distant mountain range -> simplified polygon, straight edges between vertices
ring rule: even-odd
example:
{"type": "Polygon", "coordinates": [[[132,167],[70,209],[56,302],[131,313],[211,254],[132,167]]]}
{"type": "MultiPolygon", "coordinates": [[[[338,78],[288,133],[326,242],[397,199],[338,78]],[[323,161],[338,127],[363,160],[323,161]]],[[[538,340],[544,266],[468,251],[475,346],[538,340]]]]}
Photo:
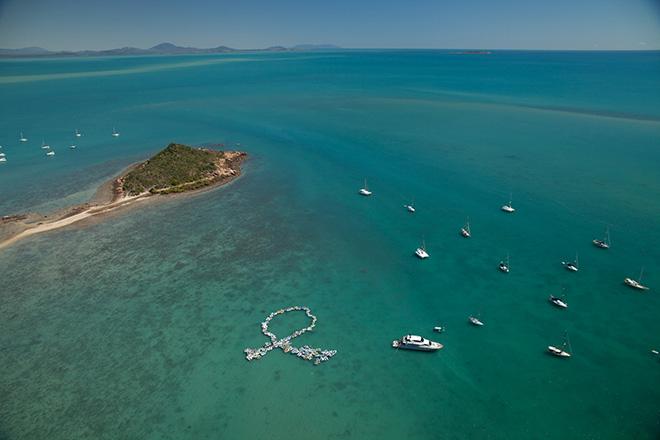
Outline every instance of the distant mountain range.
{"type": "Polygon", "coordinates": [[[246,50],[236,49],[225,46],[219,46],[212,48],[205,48],[184,47],[165,42],[147,49],[131,47],[126,47],[113,49],[101,50],[63,51],[51,51],[38,47],[29,47],[18,49],[0,49],[0,57],[27,57],[50,56],[115,56],[138,55],[151,55],[208,54],[243,52],[260,52],[307,51],[338,50],[342,48],[337,46],[326,44],[321,45],[307,44],[297,45],[292,47],[274,46],[263,49],[252,49],[246,50]]]}

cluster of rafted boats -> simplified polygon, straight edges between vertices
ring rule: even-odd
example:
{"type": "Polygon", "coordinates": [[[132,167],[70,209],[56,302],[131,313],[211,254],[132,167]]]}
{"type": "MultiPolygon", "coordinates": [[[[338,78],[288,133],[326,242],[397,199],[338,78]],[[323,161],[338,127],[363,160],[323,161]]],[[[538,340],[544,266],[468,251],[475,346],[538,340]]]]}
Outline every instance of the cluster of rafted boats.
{"type": "Polygon", "coordinates": [[[333,357],[337,352],[336,350],[324,350],[320,348],[314,348],[307,345],[298,348],[291,345],[291,340],[309,331],[312,331],[316,324],[317,318],[308,307],[302,306],[293,306],[270,313],[261,325],[261,329],[263,334],[270,338],[270,342],[265,343],[261,348],[246,348],[244,351],[248,361],[259,359],[264,356],[270,351],[276,348],[282,349],[285,353],[289,353],[307,361],[311,361],[316,365],[326,361],[333,357]],[[269,325],[271,320],[276,316],[294,311],[303,311],[312,320],[309,326],[298,330],[284,338],[278,339],[276,335],[268,330],[269,325]]]}
{"type": "MultiPolygon", "coordinates": [[[[42,139],[41,149],[45,151],[45,156],[51,157],[55,155],[55,152],[48,143],[46,143],[45,139],[42,139]]],[[[75,139],[79,139],[83,136],[81,132],[77,129],[74,132],[74,141],[70,142],[69,149],[75,150],[77,147],[75,139]]],[[[18,141],[23,144],[28,142],[28,138],[21,131],[18,141]]],[[[0,152],[0,163],[7,163],[7,158],[5,152],[0,152]]],[[[111,136],[116,138],[120,136],[120,134],[114,127],[111,134],[111,136]]],[[[0,149],[2,149],[1,145],[0,149]]]]}
{"type": "MultiPolygon", "coordinates": [[[[392,341],[392,347],[421,351],[436,351],[444,347],[443,345],[417,335],[406,335],[399,339],[392,341]]],[[[564,358],[571,357],[570,341],[566,332],[561,347],[547,346],[547,352],[553,355],[564,358]]],[[[650,290],[647,286],[642,285],[643,268],[637,280],[628,277],[624,278],[624,284],[632,288],[640,290],[650,290]]],[[[564,309],[568,308],[565,292],[562,290],[562,296],[549,295],[549,302],[555,306],[564,309]]],[[[610,249],[609,229],[607,228],[604,239],[595,239],[591,242],[600,249],[610,249]]],[[[578,254],[573,261],[561,261],[565,269],[572,272],[579,272],[578,254]]],[[[423,239],[421,246],[416,249],[414,255],[421,259],[426,259],[430,257],[423,239]]],[[[509,254],[505,259],[500,261],[498,268],[502,273],[510,273],[509,254]]],[[[460,230],[460,234],[465,238],[471,238],[469,217],[465,224],[460,230]]],[[[468,316],[468,323],[479,327],[484,325],[479,316],[468,316]]],[[[363,196],[372,196],[373,192],[368,188],[366,178],[363,187],[359,189],[358,193],[363,196]]],[[[512,213],[516,211],[512,204],[512,197],[501,209],[504,213],[512,213]]],[[[408,212],[412,213],[417,212],[413,202],[404,205],[408,212]]],[[[433,329],[440,332],[444,329],[439,326],[433,329]]],[[[653,354],[658,354],[655,350],[653,354]]]]}

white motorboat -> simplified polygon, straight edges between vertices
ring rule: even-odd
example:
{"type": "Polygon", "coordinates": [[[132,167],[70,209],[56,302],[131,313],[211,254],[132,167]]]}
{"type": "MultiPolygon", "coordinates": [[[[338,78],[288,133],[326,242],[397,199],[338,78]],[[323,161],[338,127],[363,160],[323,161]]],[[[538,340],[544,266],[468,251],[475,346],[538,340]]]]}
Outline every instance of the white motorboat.
{"type": "Polygon", "coordinates": [[[75,149],[78,147],[74,144],[72,144],[68,147],[71,149],[75,149]]]}
{"type": "Polygon", "coordinates": [[[401,339],[392,341],[392,347],[397,348],[420,351],[425,351],[427,352],[436,351],[443,348],[443,345],[437,342],[431,341],[427,339],[417,335],[405,335],[401,339]]]}
{"type": "Polygon", "coordinates": [[[444,332],[444,328],[441,326],[436,326],[432,329],[436,332],[440,333],[444,332]]]}
{"type": "Polygon", "coordinates": [[[512,213],[516,211],[515,210],[512,206],[512,198],[511,196],[509,202],[501,207],[501,210],[508,213],[512,213]]]}
{"type": "Polygon", "coordinates": [[[368,188],[367,181],[365,178],[364,183],[364,187],[359,190],[359,194],[365,196],[371,196],[372,194],[372,193],[368,188]]]}
{"type": "Polygon", "coordinates": [[[5,153],[0,152],[0,157],[5,157],[6,156],[5,153]]]}
{"type": "Polygon", "coordinates": [[[0,157],[0,162],[7,162],[7,158],[5,157],[0,157]]]}
{"type": "Polygon", "coordinates": [[[470,316],[469,315],[468,320],[472,325],[478,326],[482,326],[485,324],[478,318],[480,317],[470,316]]]}
{"type": "Polygon", "coordinates": [[[24,136],[23,132],[20,133],[19,142],[23,142],[23,143],[28,141],[28,139],[24,136]]]}
{"type": "Polygon", "coordinates": [[[74,137],[81,137],[82,135],[79,131],[78,129],[75,129],[74,135],[76,136],[74,137]]]}
{"type": "Polygon", "coordinates": [[[423,259],[429,258],[429,254],[427,253],[425,245],[425,241],[423,239],[422,244],[422,245],[415,250],[415,254],[418,258],[423,259]]]}
{"type": "Polygon", "coordinates": [[[568,270],[573,272],[577,272],[579,269],[578,256],[576,252],[576,257],[574,262],[566,262],[562,261],[562,265],[568,270]]]}
{"type": "Polygon", "coordinates": [[[46,150],[52,148],[43,140],[42,139],[42,144],[41,148],[46,150]]]}
{"type": "Polygon", "coordinates": [[[509,256],[507,253],[506,260],[500,261],[499,265],[498,267],[501,272],[505,273],[509,273],[510,269],[509,260],[509,256]]]}
{"type": "Polygon", "coordinates": [[[404,208],[406,208],[408,212],[413,213],[416,211],[416,210],[413,204],[412,203],[410,204],[404,205],[404,208]]]}
{"type": "Polygon", "coordinates": [[[115,137],[119,137],[120,135],[120,134],[113,126],[112,136],[115,137]]]}
{"type": "Polygon", "coordinates": [[[561,347],[550,346],[549,345],[547,349],[550,354],[558,357],[567,358],[571,357],[571,352],[569,339],[567,333],[564,338],[564,341],[561,347]]]}
{"type": "Polygon", "coordinates": [[[460,232],[462,236],[466,238],[470,238],[471,237],[471,233],[470,226],[469,217],[468,217],[465,225],[462,227],[460,232]]]}
{"type": "Polygon", "coordinates": [[[640,271],[639,279],[637,280],[630,278],[626,277],[623,282],[630,287],[633,288],[640,290],[650,290],[650,288],[642,284],[643,271],[643,267],[640,271]]]}
{"type": "Polygon", "coordinates": [[[605,234],[605,238],[603,239],[596,239],[592,240],[592,243],[597,247],[603,249],[609,249],[611,244],[610,239],[609,228],[606,228],[605,234]]]}
{"type": "Polygon", "coordinates": [[[55,151],[51,151],[53,150],[49,151],[46,154],[46,156],[53,156],[55,155],[55,151]]]}

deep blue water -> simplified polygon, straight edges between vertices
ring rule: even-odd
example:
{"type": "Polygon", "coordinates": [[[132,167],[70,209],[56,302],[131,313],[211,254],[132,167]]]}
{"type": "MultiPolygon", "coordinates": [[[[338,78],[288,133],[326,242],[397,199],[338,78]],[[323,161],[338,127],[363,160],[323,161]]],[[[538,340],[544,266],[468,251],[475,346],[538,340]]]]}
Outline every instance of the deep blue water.
{"type": "MultiPolygon", "coordinates": [[[[11,60],[0,61],[0,144],[8,160],[0,166],[0,215],[29,211],[45,212],[87,200],[101,183],[174,141],[195,145],[221,143],[250,153],[243,177],[226,187],[189,197],[166,200],[86,224],[32,237],[0,252],[0,439],[49,438],[288,438],[464,439],[656,438],[660,433],[660,362],[649,350],[660,349],[660,230],[660,52],[498,52],[483,56],[434,51],[368,51],[294,54],[11,60]],[[265,343],[258,324],[273,310],[295,304],[309,305],[319,318],[315,331],[295,342],[339,350],[333,360],[316,367],[278,351],[247,364],[241,350],[265,343]],[[446,348],[431,355],[391,350],[391,340],[410,332],[438,339],[446,348]],[[574,356],[566,362],[544,354],[546,345],[559,343],[568,330],[574,356]],[[638,277],[641,266],[650,292],[640,293],[622,286],[624,276],[638,277]],[[561,312],[548,304],[547,297],[566,288],[569,309],[561,312]],[[609,224],[613,248],[603,252],[590,244],[609,224]],[[559,263],[579,252],[581,270],[568,274],[559,263]],[[424,237],[431,258],[419,262],[411,254],[424,237]],[[457,232],[469,215],[474,237],[464,240],[457,232]],[[487,325],[478,329],[468,325],[466,316],[479,312],[487,325]],[[510,216],[498,210],[512,192],[516,212],[510,216]],[[509,253],[512,273],[499,274],[496,263],[509,253]],[[365,177],[375,195],[369,199],[356,195],[365,177]],[[75,151],[68,148],[76,127],[84,133],[75,151]],[[55,149],[56,157],[44,157],[42,139],[55,149]],[[414,197],[417,212],[411,216],[402,207],[414,197]],[[439,337],[430,330],[440,323],[448,330],[439,337]],[[118,139],[109,136],[114,126],[122,133],[118,139]],[[21,130],[30,141],[18,143],[21,130]]],[[[272,323],[282,336],[306,324],[300,316],[287,316],[272,323]]]]}

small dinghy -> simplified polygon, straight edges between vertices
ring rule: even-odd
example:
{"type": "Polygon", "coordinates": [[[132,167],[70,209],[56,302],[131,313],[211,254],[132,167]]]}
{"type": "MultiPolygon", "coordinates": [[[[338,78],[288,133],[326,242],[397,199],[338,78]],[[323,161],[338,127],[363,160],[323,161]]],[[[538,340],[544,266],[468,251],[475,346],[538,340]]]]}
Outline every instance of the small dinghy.
{"type": "Polygon", "coordinates": [[[364,183],[364,187],[359,190],[359,194],[363,196],[371,196],[372,194],[371,190],[370,192],[367,185],[367,181],[365,178],[364,183]]]}

